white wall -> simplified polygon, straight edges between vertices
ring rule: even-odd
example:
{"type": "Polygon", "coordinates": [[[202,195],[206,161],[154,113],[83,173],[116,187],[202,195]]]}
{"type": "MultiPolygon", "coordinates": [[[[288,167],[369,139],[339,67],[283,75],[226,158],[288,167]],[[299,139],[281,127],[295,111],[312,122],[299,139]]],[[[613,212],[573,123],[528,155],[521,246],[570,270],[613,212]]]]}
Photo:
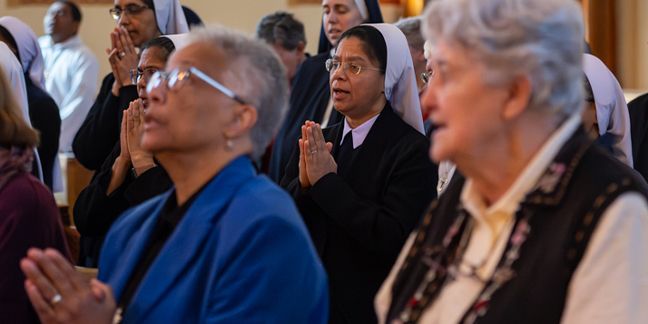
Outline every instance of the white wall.
{"type": "MultiPolygon", "coordinates": [[[[264,15],[280,10],[292,12],[303,22],[306,28],[307,40],[307,51],[316,55],[321,21],[321,7],[317,5],[304,5],[288,7],[287,0],[236,0],[232,1],[216,0],[181,0],[181,3],[193,9],[201,18],[204,22],[221,24],[253,34],[257,23],[264,15]]],[[[80,37],[95,53],[101,64],[100,77],[111,71],[104,51],[110,44],[109,33],[116,24],[108,12],[112,5],[80,5],[83,19],[80,31],[80,37]]],[[[0,16],[10,15],[19,18],[31,27],[38,36],[43,36],[42,19],[47,11],[48,5],[27,6],[7,8],[7,0],[0,0],[0,16]]],[[[397,20],[400,14],[400,6],[388,5],[382,8],[386,22],[393,22],[397,20]]]]}

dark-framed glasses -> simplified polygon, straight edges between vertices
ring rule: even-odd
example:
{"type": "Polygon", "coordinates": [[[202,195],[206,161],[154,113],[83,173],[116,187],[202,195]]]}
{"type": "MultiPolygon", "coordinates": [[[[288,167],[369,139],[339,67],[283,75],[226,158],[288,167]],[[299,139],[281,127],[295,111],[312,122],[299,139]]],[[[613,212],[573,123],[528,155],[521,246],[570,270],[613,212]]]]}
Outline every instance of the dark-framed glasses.
{"type": "Polygon", "coordinates": [[[122,8],[115,6],[116,7],[110,9],[109,11],[114,20],[119,20],[125,12],[125,14],[130,17],[133,15],[136,15],[140,13],[144,10],[147,9],[152,9],[148,6],[144,5],[145,6],[141,6],[134,4],[129,4],[122,8]]]}
{"type": "Polygon", "coordinates": [[[150,92],[165,82],[169,90],[173,92],[178,91],[190,76],[194,75],[221,92],[227,96],[233,99],[241,104],[245,104],[245,102],[226,87],[213,79],[201,71],[194,67],[190,67],[188,68],[177,68],[169,72],[164,72],[158,71],[153,74],[148,82],[146,90],[150,92]]]}
{"type": "Polygon", "coordinates": [[[430,79],[434,74],[434,71],[432,70],[428,71],[430,72],[421,73],[420,77],[422,81],[427,85],[430,79]]]}
{"type": "Polygon", "coordinates": [[[130,73],[131,80],[133,84],[137,84],[143,78],[145,82],[148,82],[153,74],[158,71],[157,69],[153,68],[148,68],[141,72],[139,70],[135,69],[131,70],[130,73]]]}
{"type": "Polygon", "coordinates": [[[330,73],[334,73],[338,70],[341,65],[346,73],[347,72],[358,75],[362,70],[369,70],[383,72],[386,70],[364,67],[359,65],[355,63],[343,63],[336,60],[328,59],[325,63],[326,70],[330,73]]]}

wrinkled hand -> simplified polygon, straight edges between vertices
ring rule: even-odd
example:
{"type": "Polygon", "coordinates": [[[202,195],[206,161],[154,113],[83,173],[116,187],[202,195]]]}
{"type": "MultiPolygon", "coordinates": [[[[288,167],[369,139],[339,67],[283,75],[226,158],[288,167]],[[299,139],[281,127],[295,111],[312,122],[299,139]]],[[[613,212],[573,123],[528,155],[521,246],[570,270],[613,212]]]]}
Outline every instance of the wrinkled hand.
{"type": "Polygon", "coordinates": [[[300,161],[299,165],[300,173],[300,184],[305,188],[312,186],[324,176],[329,173],[337,173],[337,165],[330,153],[333,144],[325,141],[320,124],[308,121],[302,127],[302,138],[299,142],[300,148],[300,161]]]}
{"type": "Polygon", "coordinates": [[[109,60],[113,74],[115,77],[115,82],[113,86],[113,94],[118,96],[118,89],[123,86],[132,84],[130,77],[130,71],[137,68],[138,61],[139,59],[131,38],[126,29],[116,27],[113,32],[110,33],[112,49],[107,49],[109,60]]]}
{"type": "Polygon", "coordinates": [[[127,125],[127,130],[128,148],[133,167],[138,168],[149,165],[153,165],[153,154],[146,151],[141,148],[141,142],[144,129],[144,107],[140,98],[131,102],[128,110],[127,111],[128,116],[127,125]]]}
{"type": "Polygon", "coordinates": [[[36,248],[31,248],[28,252],[26,258],[21,259],[20,266],[27,278],[25,282],[25,289],[40,319],[43,324],[82,323],[111,323],[116,309],[116,302],[111,288],[97,280],[93,280],[90,285],[84,282],[71,265],[57,250],[49,248],[44,251],[36,248]],[[60,295],[60,301],[54,302],[56,294],[60,295]]]}

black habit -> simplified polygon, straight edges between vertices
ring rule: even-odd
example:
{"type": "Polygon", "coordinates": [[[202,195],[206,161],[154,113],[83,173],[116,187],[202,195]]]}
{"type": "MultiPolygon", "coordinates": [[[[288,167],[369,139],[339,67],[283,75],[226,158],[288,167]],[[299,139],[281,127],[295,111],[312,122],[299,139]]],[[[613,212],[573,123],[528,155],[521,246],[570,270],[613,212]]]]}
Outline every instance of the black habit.
{"type": "MultiPolygon", "coordinates": [[[[294,152],[281,185],[291,193],[304,220],[329,276],[330,302],[330,323],[377,323],[372,300],[391,269],[407,237],[419,221],[427,204],[434,198],[437,174],[428,156],[429,140],[396,115],[388,103],[375,122],[363,143],[354,150],[352,162],[346,166],[344,177],[334,173],[327,174],[306,191],[302,190],[298,177],[299,149],[294,152]]],[[[323,130],[326,141],[333,143],[332,156],[337,158],[343,133],[344,123],[339,123],[323,130]]],[[[337,161],[338,169],[347,161],[337,161]]]]}
{"type": "Polygon", "coordinates": [[[633,164],[635,169],[648,181],[648,93],[640,96],[628,103],[630,122],[632,149],[633,164]]]}
{"type": "MultiPolygon", "coordinates": [[[[25,79],[30,118],[33,128],[39,131],[40,135],[40,142],[38,148],[39,160],[40,160],[43,173],[43,181],[51,191],[53,188],[53,170],[58,154],[59,140],[61,128],[61,121],[58,107],[49,94],[36,86],[28,75],[25,75],[25,79]]],[[[37,168],[34,168],[32,174],[38,177],[37,168]]]]}
{"type": "Polygon", "coordinates": [[[89,185],[81,192],[76,201],[73,214],[76,227],[81,235],[80,242],[79,264],[88,267],[97,267],[103,241],[113,222],[126,210],[166,191],[173,185],[164,168],[158,166],[150,169],[135,178],[129,173],[124,182],[109,195],[105,195],[112,175],[112,167],[121,150],[120,142],[118,141],[100,170],[96,172],[89,185]]]}
{"type": "Polygon", "coordinates": [[[115,78],[111,72],[104,78],[99,93],[84,122],[75,136],[72,146],[76,159],[86,168],[90,170],[99,170],[106,159],[110,154],[115,142],[119,142],[123,111],[129,108],[130,102],[138,98],[137,87],[133,85],[122,86],[119,90],[119,96],[117,97],[112,94],[112,88],[115,78]]]}

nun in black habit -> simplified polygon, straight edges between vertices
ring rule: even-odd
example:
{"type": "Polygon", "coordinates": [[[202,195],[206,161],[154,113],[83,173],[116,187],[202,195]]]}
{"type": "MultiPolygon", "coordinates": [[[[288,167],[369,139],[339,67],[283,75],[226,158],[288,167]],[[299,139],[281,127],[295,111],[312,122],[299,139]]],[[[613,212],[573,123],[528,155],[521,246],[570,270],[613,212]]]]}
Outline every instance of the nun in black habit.
{"type": "Polygon", "coordinates": [[[299,67],[294,77],[289,102],[289,110],[283,123],[274,140],[268,173],[271,179],[278,182],[282,179],[296,141],[301,135],[301,127],[307,120],[321,123],[323,127],[337,123],[342,120],[342,116],[332,106],[332,102],[330,98],[329,75],[325,68],[325,63],[332,55],[331,51],[341,34],[348,29],[358,25],[363,22],[370,23],[383,23],[379,5],[377,0],[322,0],[323,18],[319,44],[318,55],[306,59],[299,67]]]}
{"type": "Polygon", "coordinates": [[[330,305],[329,323],[377,323],[372,301],[381,283],[386,277],[407,237],[419,220],[427,204],[435,197],[436,171],[428,156],[429,141],[423,134],[423,126],[413,66],[405,37],[397,27],[389,24],[373,24],[354,27],[344,33],[333,57],[327,64],[335,109],[344,114],[343,121],[323,130],[319,124],[308,122],[302,129],[302,138],[298,140],[300,146],[293,154],[281,184],[293,197],[307,227],[329,277],[330,305]]]}

